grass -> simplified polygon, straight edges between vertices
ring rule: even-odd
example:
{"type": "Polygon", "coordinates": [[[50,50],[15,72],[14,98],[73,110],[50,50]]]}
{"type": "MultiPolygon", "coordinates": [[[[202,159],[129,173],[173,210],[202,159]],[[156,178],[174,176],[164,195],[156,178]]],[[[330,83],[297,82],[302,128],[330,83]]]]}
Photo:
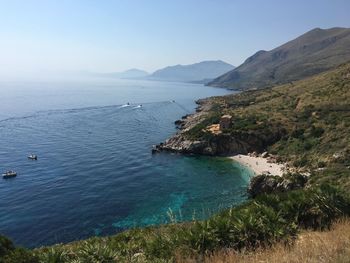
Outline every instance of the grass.
{"type": "MultiPolygon", "coordinates": [[[[303,262],[316,263],[320,262],[327,263],[342,263],[349,262],[350,256],[350,219],[344,219],[335,223],[329,231],[303,231],[300,233],[292,246],[287,246],[283,244],[279,244],[267,249],[260,249],[253,252],[248,252],[242,253],[232,250],[224,250],[218,251],[204,258],[201,262],[208,263],[281,263],[296,263],[303,262]]],[[[179,254],[177,257],[177,263],[194,263],[198,262],[196,259],[184,258],[179,254]]]]}

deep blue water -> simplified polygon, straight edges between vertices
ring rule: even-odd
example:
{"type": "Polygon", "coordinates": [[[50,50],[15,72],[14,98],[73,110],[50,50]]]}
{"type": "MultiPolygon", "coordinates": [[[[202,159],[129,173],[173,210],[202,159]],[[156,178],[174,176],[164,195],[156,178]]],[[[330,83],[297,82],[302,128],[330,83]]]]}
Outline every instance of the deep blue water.
{"type": "Polygon", "coordinates": [[[33,247],[61,242],[67,242],[92,236],[113,234],[130,227],[164,223],[169,220],[169,210],[180,221],[206,217],[217,210],[240,203],[246,198],[245,191],[250,175],[246,169],[224,158],[192,157],[166,153],[151,155],[151,146],[162,141],[175,132],[174,121],[183,115],[193,111],[195,106],[194,100],[202,97],[227,94],[226,90],[190,84],[137,81],[96,81],[81,83],[1,83],[0,90],[1,103],[0,107],[0,171],[12,169],[18,172],[16,179],[0,180],[0,233],[7,235],[19,245],[33,247]],[[38,161],[28,161],[27,155],[32,152],[38,155],[38,161]],[[122,107],[126,102],[130,102],[131,107],[122,107]],[[141,102],[143,108],[135,108],[141,102]]]}

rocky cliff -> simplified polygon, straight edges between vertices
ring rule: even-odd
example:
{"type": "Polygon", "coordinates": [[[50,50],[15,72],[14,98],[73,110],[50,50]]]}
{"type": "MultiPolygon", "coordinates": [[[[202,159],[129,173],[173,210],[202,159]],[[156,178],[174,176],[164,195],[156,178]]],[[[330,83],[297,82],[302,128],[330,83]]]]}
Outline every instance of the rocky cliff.
{"type": "Polygon", "coordinates": [[[254,151],[259,152],[263,152],[267,146],[280,139],[283,135],[283,130],[277,130],[276,133],[269,133],[265,134],[248,131],[247,132],[231,131],[227,133],[223,132],[219,134],[211,134],[207,132],[205,137],[201,137],[194,139],[189,136],[188,132],[208,117],[213,105],[213,100],[209,98],[195,102],[199,105],[197,108],[196,113],[184,116],[181,120],[175,121],[175,125],[179,128],[179,132],[164,142],[154,147],[153,152],[168,151],[189,154],[194,154],[222,156],[236,154],[246,154],[254,151]]]}

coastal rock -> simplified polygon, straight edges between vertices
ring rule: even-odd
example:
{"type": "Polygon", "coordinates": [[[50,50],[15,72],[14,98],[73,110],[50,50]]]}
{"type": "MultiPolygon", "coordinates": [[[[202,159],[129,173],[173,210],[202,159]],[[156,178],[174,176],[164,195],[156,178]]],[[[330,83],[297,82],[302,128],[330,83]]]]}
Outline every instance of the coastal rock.
{"type": "Polygon", "coordinates": [[[174,123],[178,129],[182,129],[184,125],[185,122],[182,120],[176,120],[174,123]]]}
{"type": "Polygon", "coordinates": [[[254,198],[255,197],[262,194],[268,194],[274,192],[276,189],[279,182],[280,184],[280,177],[268,175],[262,174],[264,175],[258,175],[252,178],[248,187],[247,191],[250,196],[254,198]]]}
{"type": "Polygon", "coordinates": [[[213,136],[211,138],[201,141],[198,140],[194,141],[187,139],[184,133],[192,126],[188,123],[186,123],[181,125],[182,129],[180,132],[169,139],[159,148],[163,150],[176,152],[183,153],[189,153],[207,155],[220,155],[222,156],[227,155],[238,154],[236,153],[245,154],[255,151],[261,151],[266,148],[266,146],[269,142],[269,138],[262,138],[253,134],[242,134],[238,133],[233,136],[230,134],[221,134],[213,136]]]}
{"type": "Polygon", "coordinates": [[[255,197],[262,194],[267,194],[279,192],[284,192],[297,189],[303,188],[306,184],[308,179],[306,176],[299,174],[288,174],[283,176],[283,177],[264,174],[258,175],[252,178],[248,187],[247,191],[250,196],[254,198],[255,197]]]}
{"type": "Polygon", "coordinates": [[[216,134],[212,134],[207,137],[202,139],[192,140],[186,133],[207,118],[206,117],[212,106],[212,101],[209,99],[195,101],[199,105],[196,113],[184,115],[181,120],[177,120],[175,124],[179,130],[179,132],[169,139],[164,142],[166,143],[157,145],[152,151],[154,153],[160,151],[167,151],[191,154],[212,155],[221,155],[221,156],[241,153],[242,154],[246,154],[253,151],[256,157],[258,152],[264,152],[268,145],[270,145],[284,135],[283,131],[277,131],[274,133],[263,134],[246,131],[238,131],[228,134],[224,133],[216,134]]]}

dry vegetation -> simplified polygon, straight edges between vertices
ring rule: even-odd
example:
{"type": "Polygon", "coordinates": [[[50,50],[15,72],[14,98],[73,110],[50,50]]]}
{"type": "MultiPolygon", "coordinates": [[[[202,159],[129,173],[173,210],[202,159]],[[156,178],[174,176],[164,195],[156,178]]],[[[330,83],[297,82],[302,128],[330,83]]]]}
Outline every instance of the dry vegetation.
{"type": "Polygon", "coordinates": [[[305,231],[299,234],[298,238],[293,246],[286,246],[279,244],[269,249],[259,250],[252,253],[240,253],[230,250],[226,250],[218,252],[199,261],[191,259],[183,259],[179,254],[177,262],[182,263],[195,263],[199,262],[212,263],[298,263],[302,262],[315,263],[341,263],[350,262],[350,220],[346,219],[336,223],[330,231],[305,231]]]}

